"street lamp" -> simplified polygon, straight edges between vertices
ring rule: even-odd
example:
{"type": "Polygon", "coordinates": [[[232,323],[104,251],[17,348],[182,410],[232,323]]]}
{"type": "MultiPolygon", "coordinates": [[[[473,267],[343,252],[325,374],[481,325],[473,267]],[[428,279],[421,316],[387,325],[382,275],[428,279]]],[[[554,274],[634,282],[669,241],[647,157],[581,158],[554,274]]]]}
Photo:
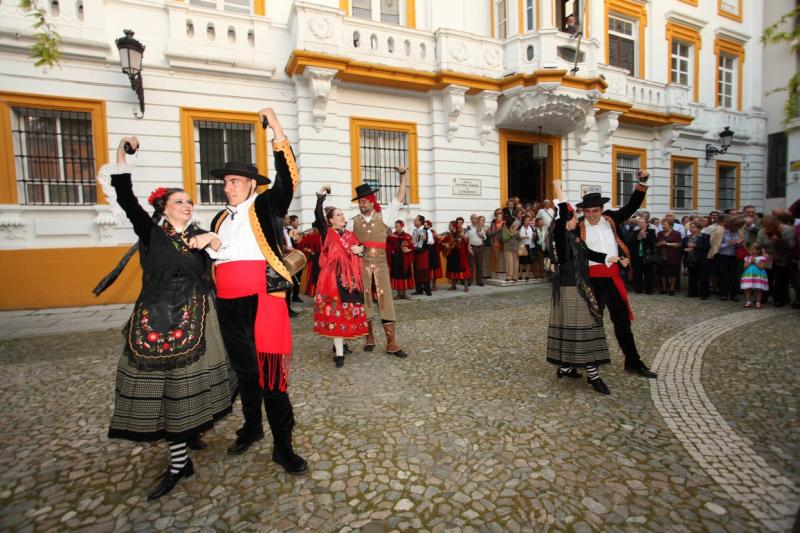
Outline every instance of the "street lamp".
{"type": "Polygon", "coordinates": [[[145,107],[142,78],[141,75],[143,54],[146,47],[133,37],[134,33],[132,30],[124,30],[125,36],[116,40],[116,45],[119,51],[120,59],[122,70],[129,78],[132,89],[136,92],[139,102],[142,115],[145,107]]]}
{"type": "Polygon", "coordinates": [[[719,133],[721,145],[719,149],[709,144],[706,145],[706,160],[708,161],[713,157],[720,154],[725,154],[730,146],[731,146],[734,133],[728,126],[725,126],[723,131],[719,133]]]}

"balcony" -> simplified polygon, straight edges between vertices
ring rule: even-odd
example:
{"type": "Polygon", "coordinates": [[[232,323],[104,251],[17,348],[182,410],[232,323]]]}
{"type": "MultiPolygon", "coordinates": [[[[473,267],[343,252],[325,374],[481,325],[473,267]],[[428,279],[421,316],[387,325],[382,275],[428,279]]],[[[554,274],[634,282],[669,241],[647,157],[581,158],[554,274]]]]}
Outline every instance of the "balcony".
{"type": "Polygon", "coordinates": [[[269,40],[270,24],[266,18],[192,6],[187,2],[167,2],[169,36],[164,54],[170,67],[181,69],[224,73],[228,75],[238,75],[253,78],[271,78],[276,68],[274,60],[269,52],[272,44],[269,40]]]}
{"type": "Polygon", "coordinates": [[[579,74],[584,77],[593,77],[597,75],[597,66],[599,51],[599,42],[593,39],[581,40],[580,51],[577,50],[578,41],[568,34],[554,30],[543,30],[537,33],[531,32],[521,35],[516,35],[504,41],[505,73],[529,73],[544,69],[560,69],[570,71],[575,65],[575,56],[577,52],[580,56],[578,62],[579,74]]]}
{"type": "MultiPolygon", "coordinates": [[[[46,17],[56,28],[62,39],[62,51],[65,58],[86,59],[106,59],[111,52],[105,28],[105,6],[103,0],[52,1],[40,3],[46,7],[46,17]]],[[[29,16],[29,11],[19,7],[19,1],[0,2],[0,47],[26,52],[36,41],[36,31],[33,27],[34,19],[29,16]]]]}

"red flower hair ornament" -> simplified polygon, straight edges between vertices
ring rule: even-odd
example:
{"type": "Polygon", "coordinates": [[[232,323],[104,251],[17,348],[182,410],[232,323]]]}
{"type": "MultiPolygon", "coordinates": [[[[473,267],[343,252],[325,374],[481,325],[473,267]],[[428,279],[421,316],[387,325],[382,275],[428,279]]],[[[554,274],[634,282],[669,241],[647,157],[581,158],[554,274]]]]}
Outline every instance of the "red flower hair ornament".
{"type": "Polygon", "coordinates": [[[160,187],[151,192],[148,198],[148,202],[151,206],[155,207],[155,201],[165,196],[167,192],[167,189],[163,187],[160,187]]]}

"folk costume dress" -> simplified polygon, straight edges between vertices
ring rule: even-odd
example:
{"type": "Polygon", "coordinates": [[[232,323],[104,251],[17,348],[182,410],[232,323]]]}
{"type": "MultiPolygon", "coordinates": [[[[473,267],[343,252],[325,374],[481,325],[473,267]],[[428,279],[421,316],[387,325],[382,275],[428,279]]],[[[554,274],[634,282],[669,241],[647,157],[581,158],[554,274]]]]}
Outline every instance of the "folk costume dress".
{"type": "Polygon", "coordinates": [[[437,234],[434,230],[430,229],[433,239],[433,243],[429,248],[429,280],[435,285],[436,280],[443,276],[442,261],[441,262],[442,252],[442,246],[437,234]]]}
{"type": "Polygon", "coordinates": [[[390,269],[390,277],[392,289],[399,290],[406,290],[414,287],[414,281],[412,273],[412,266],[414,263],[414,246],[413,241],[410,235],[404,231],[399,234],[395,232],[390,233],[386,241],[386,247],[387,259],[390,269]],[[403,251],[404,248],[409,251],[403,251]]]}
{"type": "Polygon", "coordinates": [[[328,226],[322,211],[323,196],[318,195],[317,205],[315,211],[316,221],[323,243],[320,259],[320,273],[314,299],[314,332],[327,337],[353,338],[367,335],[367,317],[364,306],[364,295],[361,277],[362,271],[362,261],[360,256],[353,254],[350,250],[351,246],[361,244],[351,231],[346,230],[338,231],[328,226]]]}
{"type": "Polygon", "coordinates": [[[548,362],[564,367],[568,366],[577,367],[606,364],[610,362],[608,347],[599,307],[589,280],[588,265],[589,258],[602,263],[606,256],[590,251],[576,234],[566,229],[566,222],[574,215],[567,203],[559,203],[559,216],[554,223],[550,237],[550,257],[556,269],[553,281],[553,291],[548,330],[547,353],[546,357],[548,362]]]}
{"type": "MultiPolygon", "coordinates": [[[[291,436],[294,425],[293,408],[287,392],[292,351],[292,340],[285,294],[292,289],[292,278],[282,261],[283,221],[299,182],[299,172],[288,139],[273,142],[275,181],[266,191],[251,196],[237,206],[227,208],[217,214],[211,224],[223,245],[217,251],[207,248],[207,252],[215,261],[218,317],[224,343],[237,376],[245,423],[239,437],[254,437],[262,433],[262,400],[277,450],[284,456],[292,454],[291,436]]],[[[269,184],[269,179],[259,175],[252,164],[229,162],[224,169],[214,169],[211,174],[220,179],[231,174],[249,177],[261,184],[269,184]]]]}
{"type": "Polygon", "coordinates": [[[767,261],[767,256],[761,256],[753,257],[747,255],[744,259],[744,270],[741,277],[741,289],[755,289],[765,291],[769,290],[767,270],[764,267],[767,261]]]}
{"type": "MultiPolygon", "coordinates": [[[[217,325],[212,298],[211,262],[204,252],[191,249],[186,243],[191,237],[206,232],[191,224],[180,234],[167,221],[157,225],[139,204],[132,189],[130,172],[111,174],[111,184],[116,191],[117,201],[124,211],[140,241],[138,251],[143,272],[142,287],[130,319],[124,330],[125,346],[117,367],[114,409],[108,433],[109,438],[121,438],[137,441],[155,441],[184,442],[212,428],[214,422],[231,413],[234,381],[230,379],[227,361],[217,325]]],[[[117,164],[117,170],[124,170],[125,166],[117,164]]]]}
{"type": "Polygon", "coordinates": [[[306,286],[304,294],[308,296],[314,296],[316,291],[316,286],[320,271],[319,260],[322,247],[322,241],[319,229],[315,227],[310,233],[305,234],[297,244],[296,247],[302,251],[307,256],[308,264],[306,268],[306,286]]]}
{"type": "Polygon", "coordinates": [[[441,240],[442,247],[445,251],[446,255],[446,277],[451,280],[463,280],[470,279],[471,273],[469,266],[469,243],[462,233],[453,234],[452,232],[448,232],[441,240]]]}

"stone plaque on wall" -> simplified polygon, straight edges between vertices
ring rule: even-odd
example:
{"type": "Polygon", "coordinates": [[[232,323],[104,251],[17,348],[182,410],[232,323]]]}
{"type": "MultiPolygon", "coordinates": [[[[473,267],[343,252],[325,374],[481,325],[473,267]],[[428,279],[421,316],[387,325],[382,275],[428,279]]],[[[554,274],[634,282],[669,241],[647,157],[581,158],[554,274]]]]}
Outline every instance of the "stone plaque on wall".
{"type": "Polygon", "coordinates": [[[452,192],[454,196],[472,196],[477,197],[481,196],[482,190],[481,180],[479,179],[461,178],[457,177],[453,179],[452,192]]]}
{"type": "Polygon", "coordinates": [[[602,187],[599,185],[593,185],[581,184],[581,197],[585,196],[591,193],[602,193],[602,187]]]}

